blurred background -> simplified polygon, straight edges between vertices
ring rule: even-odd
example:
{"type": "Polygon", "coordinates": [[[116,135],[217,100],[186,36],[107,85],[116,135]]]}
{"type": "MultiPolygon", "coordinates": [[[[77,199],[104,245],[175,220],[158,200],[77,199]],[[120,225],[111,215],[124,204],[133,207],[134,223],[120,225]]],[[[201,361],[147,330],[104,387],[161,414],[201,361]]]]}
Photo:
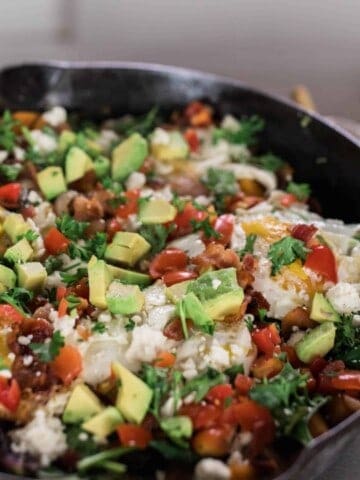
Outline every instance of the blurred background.
{"type": "Polygon", "coordinates": [[[321,112],[360,120],[360,0],[275,0],[30,0],[0,0],[0,65],[51,59],[66,60],[127,60],[152,62],[185,66],[231,76],[257,87],[287,96],[294,85],[302,83],[309,87],[321,112]]]}

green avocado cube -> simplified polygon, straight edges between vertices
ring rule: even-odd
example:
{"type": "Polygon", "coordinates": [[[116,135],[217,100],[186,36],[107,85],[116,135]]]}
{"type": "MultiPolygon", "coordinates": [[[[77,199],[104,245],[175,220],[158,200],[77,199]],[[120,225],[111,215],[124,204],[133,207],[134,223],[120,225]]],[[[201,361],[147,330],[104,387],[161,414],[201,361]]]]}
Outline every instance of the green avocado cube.
{"type": "Polygon", "coordinates": [[[310,318],[320,323],[325,321],[340,322],[340,316],[335,310],[330,303],[323,294],[316,292],[313,299],[311,311],[310,318]]]}
{"type": "Polygon", "coordinates": [[[27,240],[24,238],[19,241],[11,247],[10,247],[5,251],[4,258],[9,261],[13,263],[21,263],[25,262],[30,259],[33,253],[33,249],[27,240]]]}
{"type": "Polygon", "coordinates": [[[74,132],[67,130],[63,130],[65,131],[62,131],[59,137],[58,144],[58,149],[60,152],[64,152],[72,145],[76,142],[76,135],[74,132]]]}
{"type": "Polygon", "coordinates": [[[180,318],[183,316],[187,319],[191,319],[195,325],[203,331],[207,333],[212,333],[214,328],[214,324],[213,320],[203,306],[199,299],[195,295],[195,294],[191,292],[186,294],[182,300],[177,304],[177,308],[179,312],[180,318]],[[182,307],[183,311],[180,311],[182,307]]]}
{"type": "Polygon", "coordinates": [[[143,203],[140,208],[139,215],[139,220],[144,224],[161,224],[166,223],[172,221],[176,217],[177,211],[175,207],[169,202],[164,199],[160,198],[155,198],[143,203]]]}
{"type": "Polygon", "coordinates": [[[106,295],[107,306],[111,313],[128,315],[133,313],[140,312],[144,304],[145,297],[138,285],[129,285],[123,284],[119,281],[115,280],[110,285],[106,295]]]}
{"type": "Polygon", "coordinates": [[[308,364],[316,357],[324,357],[335,346],[336,325],[332,322],[324,322],[311,330],[309,330],[299,342],[295,344],[295,348],[298,358],[303,362],[308,364]]]}
{"type": "Polygon", "coordinates": [[[153,391],[148,385],[118,362],[114,362],[112,365],[112,371],[116,378],[120,380],[121,384],[118,390],[116,401],[116,406],[120,412],[129,422],[133,422],[139,424],[142,422],[150,406],[153,395],[153,391]]]}
{"type": "Polygon", "coordinates": [[[118,425],[124,422],[124,420],[121,414],[117,408],[111,406],[106,408],[102,411],[82,424],[82,429],[94,435],[99,439],[105,439],[109,435],[115,431],[118,425]]]}
{"type": "Polygon", "coordinates": [[[191,281],[192,280],[186,280],[182,282],[179,282],[166,288],[165,292],[166,296],[171,302],[175,304],[185,296],[187,289],[188,286],[191,281]]]}
{"type": "Polygon", "coordinates": [[[31,229],[30,225],[26,222],[21,214],[11,213],[5,219],[3,226],[5,232],[10,238],[14,244],[17,240],[18,236],[22,235],[31,229]]]}
{"type": "Polygon", "coordinates": [[[139,170],[148,154],[148,147],[146,139],[142,137],[139,133],[133,133],[133,134],[117,146],[112,152],[112,178],[115,180],[124,180],[133,172],[139,170]]]}
{"type": "Polygon", "coordinates": [[[89,297],[90,303],[95,306],[101,308],[107,308],[106,293],[109,286],[112,280],[112,276],[109,270],[107,265],[104,260],[100,260],[93,256],[90,260],[88,264],[89,297]]]}
{"type": "Polygon", "coordinates": [[[47,272],[43,265],[39,262],[27,262],[29,263],[18,264],[16,267],[18,278],[18,282],[20,287],[25,288],[32,291],[38,290],[42,288],[46,280],[47,276],[47,272]]]}
{"type": "Polygon", "coordinates": [[[224,320],[228,316],[237,314],[243,302],[244,298],[244,293],[242,288],[238,287],[236,290],[218,296],[207,301],[203,302],[203,307],[206,312],[213,320],[220,321],[224,320]]]}
{"type": "Polygon", "coordinates": [[[190,282],[187,289],[187,293],[192,292],[203,302],[209,300],[226,293],[239,289],[239,285],[237,280],[236,269],[232,267],[213,271],[206,272],[196,279],[190,282]]]}
{"type": "Polygon", "coordinates": [[[2,291],[5,291],[14,287],[15,287],[16,281],[16,275],[14,271],[7,267],[3,265],[0,265],[0,284],[3,286],[4,290],[2,291]]]}
{"type": "Polygon", "coordinates": [[[95,415],[100,413],[104,408],[97,396],[84,384],[77,384],[75,387],[70,396],[62,417],[64,423],[79,423],[87,420],[95,415]]]}
{"type": "Polygon", "coordinates": [[[142,236],[137,233],[129,232],[117,232],[115,235],[111,244],[107,246],[105,253],[105,259],[117,263],[122,263],[131,266],[135,264],[139,260],[150,250],[151,246],[142,236]]]}
{"type": "Polygon", "coordinates": [[[149,275],[143,273],[125,269],[108,264],[108,268],[113,278],[119,280],[125,284],[131,284],[138,285],[142,288],[150,285],[153,281],[149,275]]]}
{"type": "Polygon", "coordinates": [[[55,198],[67,190],[66,184],[63,172],[61,167],[54,166],[50,166],[37,173],[37,178],[38,184],[40,188],[46,199],[51,200],[55,198]]]}
{"type": "Polygon", "coordinates": [[[93,163],[91,157],[83,150],[76,146],[71,147],[66,156],[65,163],[65,175],[67,183],[71,183],[76,181],[84,176],[86,172],[93,169],[93,163]]]}
{"type": "Polygon", "coordinates": [[[102,178],[106,177],[109,173],[111,164],[109,159],[107,157],[100,155],[93,162],[93,166],[95,171],[96,177],[101,179],[102,178]]]}
{"type": "Polygon", "coordinates": [[[166,143],[157,143],[154,136],[151,145],[151,153],[158,159],[164,161],[171,161],[179,159],[184,159],[188,157],[189,153],[189,146],[181,133],[176,131],[171,132],[166,132],[169,141],[166,143]]]}

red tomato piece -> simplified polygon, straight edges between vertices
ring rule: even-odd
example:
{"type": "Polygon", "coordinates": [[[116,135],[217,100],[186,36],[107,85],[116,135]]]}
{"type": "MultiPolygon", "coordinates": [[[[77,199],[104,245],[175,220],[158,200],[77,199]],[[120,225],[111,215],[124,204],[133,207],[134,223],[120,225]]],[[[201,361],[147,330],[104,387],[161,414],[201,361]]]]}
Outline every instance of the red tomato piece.
{"type": "Polygon", "coordinates": [[[163,280],[166,286],[170,286],[180,282],[197,278],[198,274],[196,272],[192,271],[181,270],[179,271],[170,271],[165,273],[162,277],[163,280]]]}
{"type": "Polygon", "coordinates": [[[247,395],[254,383],[254,380],[250,377],[246,375],[242,374],[237,374],[234,383],[236,389],[239,394],[243,395],[247,395]]]}
{"type": "Polygon", "coordinates": [[[317,229],[318,228],[313,225],[302,224],[298,224],[293,227],[291,231],[291,236],[294,238],[304,241],[305,243],[309,242],[317,230],[317,229]]]}
{"type": "Polygon", "coordinates": [[[67,288],[64,286],[58,286],[56,292],[56,300],[59,301],[63,298],[64,298],[67,292],[67,288]]]}
{"type": "Polygon", "coordinates": [[[231,444],[233,434],[233,430],[228,427],[224,425],[203,430],[197,433],[193,438],[192,442],[192,446],[196,453],[201,456],[221,457],[226,455],[229,451],[231,444]]]}
{"type": "Polygon", "coordinates": [[[0,187],[0,201],[4,201],[9,203],[12,204],[16,204],[19,200],[21,192],[21,184],[19,183],[10,183],[0,187]]]}
{"type": "Polygon", "coordinates": [[[111,241],[116,233],[122,230],[122,225],[117,219],[113,218],[107,222],[106,231],[108,235],[108,240],[111,241]]]}
{"type": "Polygon", "coordinates": [[[296,196],[290,193],[287,193],[283,195],[280,200],[280,203],[283,207],[288,208],[295,203],[298,203],[299,201],[296,196]]]}
{"type": "Polygon", "coordinates": [[[280,336],[278,332],[275,324],[271,324],[261,329],[257,328],[253,331],[251,335],[254,342],[260,351],[264,353],[269,356],[272,356],[275,350],[276,345],[279,345],[281,341],[280,336]]]}
{"type": "Polygon", "coordinates": [[[134,214],[137,213],[138,209],[138,202],[140,195],[140,190],[136,189],[132,189],[134,190],[129,190],[127,191],[123,194],[125,198],[126,202],[118,207],[116,211],[116,216],[120,217],[121,218],[127,218],[130,214],[134,214]]]}
{"type": "Polygon", "coordinates": [[[128,447],[146,448],[151,440],[152,436],[150,432],[143,427],[133,424],[122,424],[117,428],[117,432],[120,440],[121,445],[128,447]]]}
{"type": "Polygon", "coordinates": [[[149,269],[150,276],[153,278],[159,278],[163,276],[166,272],[182,270],[186,268],[188,259],[187,254],[182,250],[175,248],[168,248],[156,255],[150,264],[149,269]]]}
{"type": "Polygon", "coordinates": [[[192,152],[196,152],[198,150],[200,143],[199,138],[195,129],[192,129],[190,128],[185,131],[184,136],[192,152]]]}
{"type": "Polygon", "coordinates": [[[51,227],[47,233],[44,238],[44,244],[46,249],[50,254],[55,255],[62,253],[66,251],[70,243],[69,239],[65,236],[55,227],[51,227]]]}
{"type": "Polygon", "coordinates": [[[10,326],[14,324],[20,324],[24,319],[24,315],[17,309],[13,306],[8,304],[1,304],[0,307],[0,326],[3,327],[10,326]]]}
{"type": "Polygon", "coordinates": [[[264,424],[274,425],[272,417],[268,409],[249,399],[247,399],[242,402],[230,405],[225,411],[222,418],[225,423],[234,424],[234,423],[240,425],[243,430],[253,432],[256,424],[260,422],[264,424]]]}
{"type": "Polygon", "coordinates": [[[307,256],[304,266],[312,270],[323,277],[327,280],[336,283],[337,281],[337,269],[335,257],[332,251],[328,246],[324,245],[313,246],[310,252],[307,256]]]}
{"type": "Polygon", "coordinates": [[[73,380],[81,373],[82,369],[82,358],[80,353],[78,349],[71,345],[66,345],[61,348],[59,353],[52,363],[52,369],[56,376],[62,380],[65,385],[70,385],[73,380]]]}
{"type": "MultiPolygon", "coordinates": [[[[182,326],[181,322],[179,318],[170,321],[165,327],[163,332],[166,337],[174,340],[179,341],[184,339],[184,335],[182,326]]],[[[186,321],[188,329],[192,327],[192,322],[189,320],[186,321]]]]}
{"type": "Polygon", "coordinates": [[[234,227],[234,216],[231,214],[225,214],[216,218],[213,228],[219,234],[218,238],[203,239],[208,243],[214,241],[221,244],[225,246],[229,244],[230,242],[234,227]]]}
{"type": "Polygon", "coordinates": [[[232,398],[234,394],[234,391],[231,385],[232,384],[220,384],[211,388],[208,392],[206,396],[207,400],[215,405],[223,405],[226,400],[232,398]]]}
{"type": "Polygon", "coordinates": [[[21,394],[20,388],[18,383],[14,378],[9,381],[5,378],[0,376],[0,404],[12,412],[16,411],[20,402],[21,394]]]}
{"type": "Polygon", "coordinates": [[[192,220],[197,221],[203,221],[208,216],[208,212],[203,210],[199,210],[190,202],[185,205],[183,210],[176,215],[174,222],[176,229],[172,232],[172,236],[176,237],[186,235],[192,232],[193,230],[192,220]]]}
{"type": "Polygon", "coordinates": [[[349,370],[345,369],[339,372],[333,372],[321,373],[318,378],[318,387],[321,392],[325,393],[329,393],[339,391],[360,391],[360,371],[356,370],[349,370]]]}
{"type": "Polygon", "coordinates": [[[217,405],[209,404],[192,403],[188,404],[183,404],[178,412],[182,415],[188,416],[191,420],[193,424],[193,429],[198,430],[208,428],[219,425],[220,418],[222,414],[222,409],[217,405]]]}

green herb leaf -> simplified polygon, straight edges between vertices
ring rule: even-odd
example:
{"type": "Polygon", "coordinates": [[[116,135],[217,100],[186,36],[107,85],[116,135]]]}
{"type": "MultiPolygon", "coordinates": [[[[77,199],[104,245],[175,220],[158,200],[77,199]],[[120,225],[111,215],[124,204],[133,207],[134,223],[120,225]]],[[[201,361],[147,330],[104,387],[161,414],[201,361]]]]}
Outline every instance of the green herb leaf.
{"type": "Polygon", "coordinates": [[[132,331],[135,327],[135,322],[131,319],[129,319],[127,323],[125,325],[125,327],[124,327],[126,331],[132,331]]]}
{"type": "Polygon", "coordinates": [[[60,272],[60,275],[63,283],[67,284],[65,285],[70,285],[77,282],[86,276],[87,276],[87,269],[85,268],[79,268],[75,273],[65,272],[60,272]]]}
{"type": "Polygon", "coordinates": [[[146,384],[153,390],[153,396],[150,407],[150,411],[157,417],[159,416],[161,404],[162,404],[163,400],[170,390],[171,386],[169,379],[169,370],[164,368],[157,368],[152,366],[148,364],[144,364],[141,373],[141,377],[146,384]]]}
{"type": "Polygon", "coordinates": [[[98,445],[94,441],[91,435],[83,430],[79,424],[72,425],[67,425],[66,430],[67,445],[68,445],[70,449],[75,450],[78,455],[82,457],[95,454],[98,450],[98,445]],[[83,441],[81,434],[86,438],[83,441]]]}
{"type": "Polygon", "coordinates": [[[287,187],[287,192],[292,194],[296,196],[299,201],[306,201],[309,197],[311,194],[311,189],[308,183],[300,183],[290,182],[287,187]]]}
{"type": "Polygon", "coordinates": [[[225,201],[227,196],[233,196],[239,191],[239,187],[235,176],[233,172],[225,170],[213,168],[209,168],[205,177],[202,178],[202,182],[207,188],[214,196],[214,201],[215,207],[218,212],[223,212],[225,208],[225,201]]]}
{"type": "Polygon", "coordinates": [[[10,110],[5,110],[3,114],[2,119],[0,123],[0,145],[4,150],[10,151],[14,148],[16,139],[16,135],[13,128],[19,124],[19,122],[13,119],[10,110]]]}
{"type": "Polygon", "coordinates": [[[67,302],[68,302],[68,309],[71,310],[75,308],[79,305],[80,305],[81,301],[80,300],[77,296],[73,295],[69,295],[65,297],[67,302]]]}
{"type": "Polygon", "coordinates": [[[353,323],[353,315],[345,315],[341,317],[341,321],[336,324],[337,328],[336,329],[335,345],[331,352],[331,356],[334,358],[343,360],[349,368],[359,368],[360,362],[360,327],[355,326],[353,323]]]}
{"type": "Polygon", "coordinates": [[[0,303],[6,303],[12,305],[26,315],[27,307],[28,302],[33,298],[33,292],[27,290],[27,289],[19,287],[14,288],[0,294],[0,303]]]}
{"type": "Polygon", "coordinates": [[[57,256],[51,256],[47,257],[44,263],[45,268],[48,274],[49,275],[55,271],[60,269],[61,268],[63,264],[62,259],[57,256]]]}
{"type": "Polygon", "coordinates": [[[56,219],[56,226],[65,236],[71,240],[76,241],[84,237],[84,233],[89,224],[88,222],[84,222],[76,220],[67,213],[62,216],[56,219]]]}
{"type": "Polygon", "coordinates": [[[154,107],[146,114],[142,116],[134,117],[126,117],[117,122],[114,128],[118,133],[128,136],[135,132],[137,132],[146,137],[153,129],[157,121],[158,107],[154,107]]]}
{"type": "Polygon", "coordinates": [[[268,153],[254,158],[254,163],[258,165],[266,170],[270,171],[275,172],[281,168],[285,165],[285,162],[279,157],[271,153],[268,153]]]}
{"type": "Polygon", "coordinates": [[[309,251],[306,247],[304,242],[295,238],[288,236],[272,244],[269,249],[268,256],[272,263],[272,267],[271,274],[276,275],[280,271],[282,267],[289,264],[293,262],[298,258],[304,261],[309,251]]]}
{"type": "Polygon", "coordinates": [[[171,440],[177,445],[184,448],[188,448],[188,440],[191,436],[193,431],[191,419],[186,416],[175,416],[173,417],[165,418],[160,421],[160,425],[162,429],[171,440]]]}
{"type": "Polygon", "coordinates": [[[9,181],[13,181],[16,180],[19,175],[20,171],[22,170],[22,166],[19,164],[14,164],[10,165],[6,164],[2,163],[4,164],[0,164],[0,175],[2,175],[5,179],[9,181]]]}
{"type": "Polygon", "coordinates": [[[43,343],[30,343],[29,346],[34,353],[37,354],[40,360],[45,363],[48,363],[55,359],[59,353],[61,348],[63,347],[65,343],[64,338],[58,330],[53,335],[50,341],[46,341],[43,343]]]}
{"type": "Polygon", "coordinates": [[[106,325],[103,323],[99,321],[97,321],[92,327],[92,332],[97,333],[105,333],[106,329],[106,325]]]}
{"type": "Polygon", "coordinates": [[[193,463],[199,458],[189,449],[182,448],[173,444],[172,443],[160,440],[154,440],[150,442],[150,446],[154,449],[158,451],[165,459],[175,461],[182,463],[193,463]]]}
{"type": "Polygon", "coordinates": [[[265,125],[265,121],[257,116],[253,116],[249,118],[241,120],[239,123],[239,129],[234,131],[235,130],[222,128],[214,129],[213,136],[213,140],[216,144],[219,140],[224,139],[230,143],[239,144],[244,144],[250,146],[257,142],[257,134],[263,130],[265,125]]]}
{"type": "Polygon", "coordinates": [[[180,390],[180,394],[182,398],[188,395],[193,392],[195,393],[195,397],[194,401],[199,402],[205,397],[208,392],[212,387],[222,383],[226,383],[226,376],[222,373],[212,368],[208,368],[208,370],[192,379],[185,384],[180,390]]]}
{"type": "Polygon", "coordinates": [[[77,469],[81,472],[88,470],[90,468],[95,467],[97,468],[102,466],[103,462],[113,459],[119,458],[134,450],[134,448],[128,447],[115,447],[117,448],[108,449],[90,456],[87,456],[81,460],[77,464],[77,469]]]}
{"type": "Polygon", "coordinates": [[[212,238],[216,239],[220,238],[221,235],[213,228],[210,222],[208,217],[203,220],[199,220],[191,219],[190,222],[194,232],[198,232],[199,231],[203,232],[206,238],[212,238]]]}
{"type": "Polygon", "coordinates": [[[237,253],[241,259],[245,256],[246,253],[254,254],[254,247],[257,236],[256,234],[250,234],[246,236],[246,242],[244,248],[238,251],[237,253]]]}
{"type": "Polygon", "coordinates": [[[174,224],[168,227],[160,224],[156,224],[154,225],[145,225],[141,226],[139,230],[139,234],[145,238],[152,246],[150,253],[153,255],[163,250],[166,245],[167,239],[169,235],[174,228],[174,224]]]}
{"type": "Polygon", "coordinates": [[[38,239],[39,238],[39,234],[35,231],[31,230],[29,230],[23,234],[17,236],[16,241],[20,241],[21,239],[25,239],[30,242],[32,242],[38,239]]]}
{"type": "Polygon", "coordinates": [[[238,374],[245,374],[244,367],[241,363],[241,365],[235,365],[226,369],[224,372],[226,375],[230,377],[231,382],[233,382],[235,378],[238,374]]]}

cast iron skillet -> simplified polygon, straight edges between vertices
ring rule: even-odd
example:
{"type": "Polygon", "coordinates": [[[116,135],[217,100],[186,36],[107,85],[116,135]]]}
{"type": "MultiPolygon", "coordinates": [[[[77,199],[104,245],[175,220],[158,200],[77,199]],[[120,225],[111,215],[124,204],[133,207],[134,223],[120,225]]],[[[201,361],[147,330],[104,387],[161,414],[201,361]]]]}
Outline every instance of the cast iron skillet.
{"type": "MultiPolygon", "coordinates": [[[[310,183],[314,193],[321,203],[323,216],[342,219],[348,222],[360,222],[360,203],[357,198],[360,187],[360,142],[344,131],[315,114],[310,114],[291,103],[248,87],[238,81],[196,71],[158,65],[131,63],[73,63],[55,62],[44,64],[37,64],[9,67],[0,72],[0,109],[44,109],[52,105],[62,105],[87,117],[100,119],[115,114],[131,113],[135,114],[144,113],[155,105],[167,113],[196,99],[203,99],[212,103],[221,115],[228,112],[237,116],[257,114],[266,119],[266,127],[261,139],[261,148],[278,154],[294,165],[296,180],[310,183]]],[[[326,469],[338,456],[340,452],[354,437],[360,424],[360,412],[357,412],[306,447],[291,468],[279,476],[276,480],[312,480],[326,469]]],[[[0,478],[7,480],[18,480],[19,477],[3,474],[0,478]]]]}

